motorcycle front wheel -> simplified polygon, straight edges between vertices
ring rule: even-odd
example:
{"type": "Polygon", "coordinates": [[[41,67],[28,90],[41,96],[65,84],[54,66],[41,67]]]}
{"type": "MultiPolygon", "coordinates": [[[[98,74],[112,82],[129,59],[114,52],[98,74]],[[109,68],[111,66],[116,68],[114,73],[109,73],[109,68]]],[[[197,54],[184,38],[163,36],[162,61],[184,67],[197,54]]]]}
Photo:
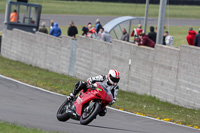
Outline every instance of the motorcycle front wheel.
{"type": "Polygon", "coordinates": [[[57,112],[57,118],[59,121],[63,121],[64,122],[68,120],[69,119],[71,118],[69,116],[68,118],[66,111],[68,109],[68,105],[69,103],[67,99],[60,107],[57,112]]]}
{"type": "Polygon", "coordinates": [[[101,106],[99,102],[95,102],[91,108],[92,109],[83,112],[80,119],[80,123],[83,125],[87,125],[88,124],[93,120],[94,120],[101,109],[101,106]]]}

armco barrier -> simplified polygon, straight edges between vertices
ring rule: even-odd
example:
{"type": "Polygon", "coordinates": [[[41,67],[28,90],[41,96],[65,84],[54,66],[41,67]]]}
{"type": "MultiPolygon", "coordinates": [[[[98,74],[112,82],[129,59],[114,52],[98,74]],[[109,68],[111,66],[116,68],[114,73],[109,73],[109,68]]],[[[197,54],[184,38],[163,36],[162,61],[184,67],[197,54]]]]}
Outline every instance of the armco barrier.
{"type": "Polygon", "coordinates": [[[178,49],[157,44],[155,49],[146,47],[140,47],[131,43],[118,40],[114,40],[110,43],[78,36],[77,41],[69,37],[63,36],[60,38],[38,32],[34,34],[18,30],[9,31],[5,30],[2,37],[2,55],[5,57],[50,70],[56,72],[77,77],[81,79],[86,80],[88,77],[100,74],[105,74],[110,68],[114,68],[120,71],[121,75],[120,85],[120,89],[127,91],[136,92],[140,94],[146,94],[154,96],[164,101],[166,101],[183,106],[193,108],[200,108],[200,57],[199,59],[200,52],[200,48],[191,46],[183,45],[178,49]]]}

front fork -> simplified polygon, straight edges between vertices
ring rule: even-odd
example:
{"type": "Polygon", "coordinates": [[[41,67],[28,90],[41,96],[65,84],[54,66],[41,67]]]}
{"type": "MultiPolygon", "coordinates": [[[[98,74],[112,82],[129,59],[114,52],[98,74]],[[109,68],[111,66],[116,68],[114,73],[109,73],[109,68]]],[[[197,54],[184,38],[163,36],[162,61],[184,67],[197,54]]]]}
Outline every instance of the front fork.
{"type": "Polygon", "coordinates": [[[91,100],[89,104],[84,110],[84,112],[85,112],[89,113],[94,106],[95,104],[95,102],[99,102],[100,105],[102,105],[102,102],[100,100],[96,100],[96,101],[91,100]]]}

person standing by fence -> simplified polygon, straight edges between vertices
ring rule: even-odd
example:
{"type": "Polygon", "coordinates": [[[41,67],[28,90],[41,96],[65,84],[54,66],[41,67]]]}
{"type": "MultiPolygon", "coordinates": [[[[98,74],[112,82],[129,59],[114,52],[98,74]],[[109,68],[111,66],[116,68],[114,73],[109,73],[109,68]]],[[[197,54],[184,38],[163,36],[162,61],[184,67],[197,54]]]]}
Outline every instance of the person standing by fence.
{"type": "Polygon", "coordinates": [[[156,43],[156,37],[157,35],[155,31],[154,32],[154,27],[152,25],[150,28],[150,32],[148,33],[148,37],[153,41],[156,43]]]}
{"type": "Polygon", "coordinates": [[[69,25],[70,25],[68,29],[68,36],[75,38],[76,38],[76,34],[78,34],[78,31],[76,26],[74,26],[74,22],[72,21],[70,21],[69,25]]]}
{"type": "Polygon", "coordinates": [[[195,38],[194,43],[194,45],[200,47],[200,28],[199,31],[195,38]]]}
{"type": "Polygon", "coordinates": [[[97,19],[96,22],[95,29],[97,34],[98,34],[100,30],[102,27],[102,26],[99,19],[97,19]]]}
{"type": "Polygon", "coordinates": [[[139,33],[139,37],[141,41],[140,42],[136,42],[137,45],[142,46],[146,46],[154,48],[155,46],[155,42],[152,41],[148,36],[143,33],[139,33]]]}
{"type": "Polygon", "coordinates": [[[173,46],[174,38],[173,37],[169,35],[168,31],[165,31],[164,34],[165,38],[165,42],[167,46],[173,46]]]}
{"type": "Polygon", "coordinates": [[[140,41],[139,38],[139,33],[142,33],[143,32],[142,27],[142,25],[140,24],[138,24],[137,28],[134,28],[131,34],[131,37],[135,36],[134,37],[134,41],[132,42],[136,43],[134,42],[139,42],[140,41]]]}
{"type": "Polygon", "coordinates": [[[54,35],[53,36],[57,37],[61,36],[62,33],[60,28],[58,27],[58,23],[56,22],[55,21],[54,26],[52,29],[51,28],[50,35],[54,35]]]}
{"type": "Polygon", "coordinates": [[[194,28],[190,27],[188,33],[187,37],[186,38],[189,45],[193,45],[194,47],[194,42],[196,34],[198,34],[192,29],[194,28]]]}
{"type": "Polygon", "coordinates": [[[17,10],[15,9],[13,13],[10,14],[10,22],[17,22],[17,16],[18,18],[17,14],[17,10]]]}
{"type": "Polygon", "coordinates": [[[43,26],[39,29],[39,33],[40,32],[48,34],[48,31],[46,27],[46,23],[44,22],[43,21],[41,25],[43,26]]]}
{"type": "Polygon", "coordinates": [[[122,33],[121,40],[129,42],[129,35],[124,27],[122,30],[122,33]]]}

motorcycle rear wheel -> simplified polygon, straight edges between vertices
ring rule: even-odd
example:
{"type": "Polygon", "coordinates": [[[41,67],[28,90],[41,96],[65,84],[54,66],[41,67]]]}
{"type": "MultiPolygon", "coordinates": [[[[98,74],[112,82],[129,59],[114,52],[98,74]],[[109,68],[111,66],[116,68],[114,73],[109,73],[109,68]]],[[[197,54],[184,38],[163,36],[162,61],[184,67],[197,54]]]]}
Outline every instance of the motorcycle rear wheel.
{"type": "Polygon", "coordinates": [[[64,122],[70,119],[70,117],[68,117],[66,112],[68,103],[69,103],[67,99],[60,107],[57,112],[57,119],[60,121],[64,122]]]}
{"type": "Polygon", "coordinates": [[[89,112],[84,111],[82,114],[81,118],[80,119],[80,123],[83,125],[87,125],[88,124],[93,120],[94,120],[101,109],[101,106],[99,102],[95,102],[94,106],[92,108],[89,112]]]}

